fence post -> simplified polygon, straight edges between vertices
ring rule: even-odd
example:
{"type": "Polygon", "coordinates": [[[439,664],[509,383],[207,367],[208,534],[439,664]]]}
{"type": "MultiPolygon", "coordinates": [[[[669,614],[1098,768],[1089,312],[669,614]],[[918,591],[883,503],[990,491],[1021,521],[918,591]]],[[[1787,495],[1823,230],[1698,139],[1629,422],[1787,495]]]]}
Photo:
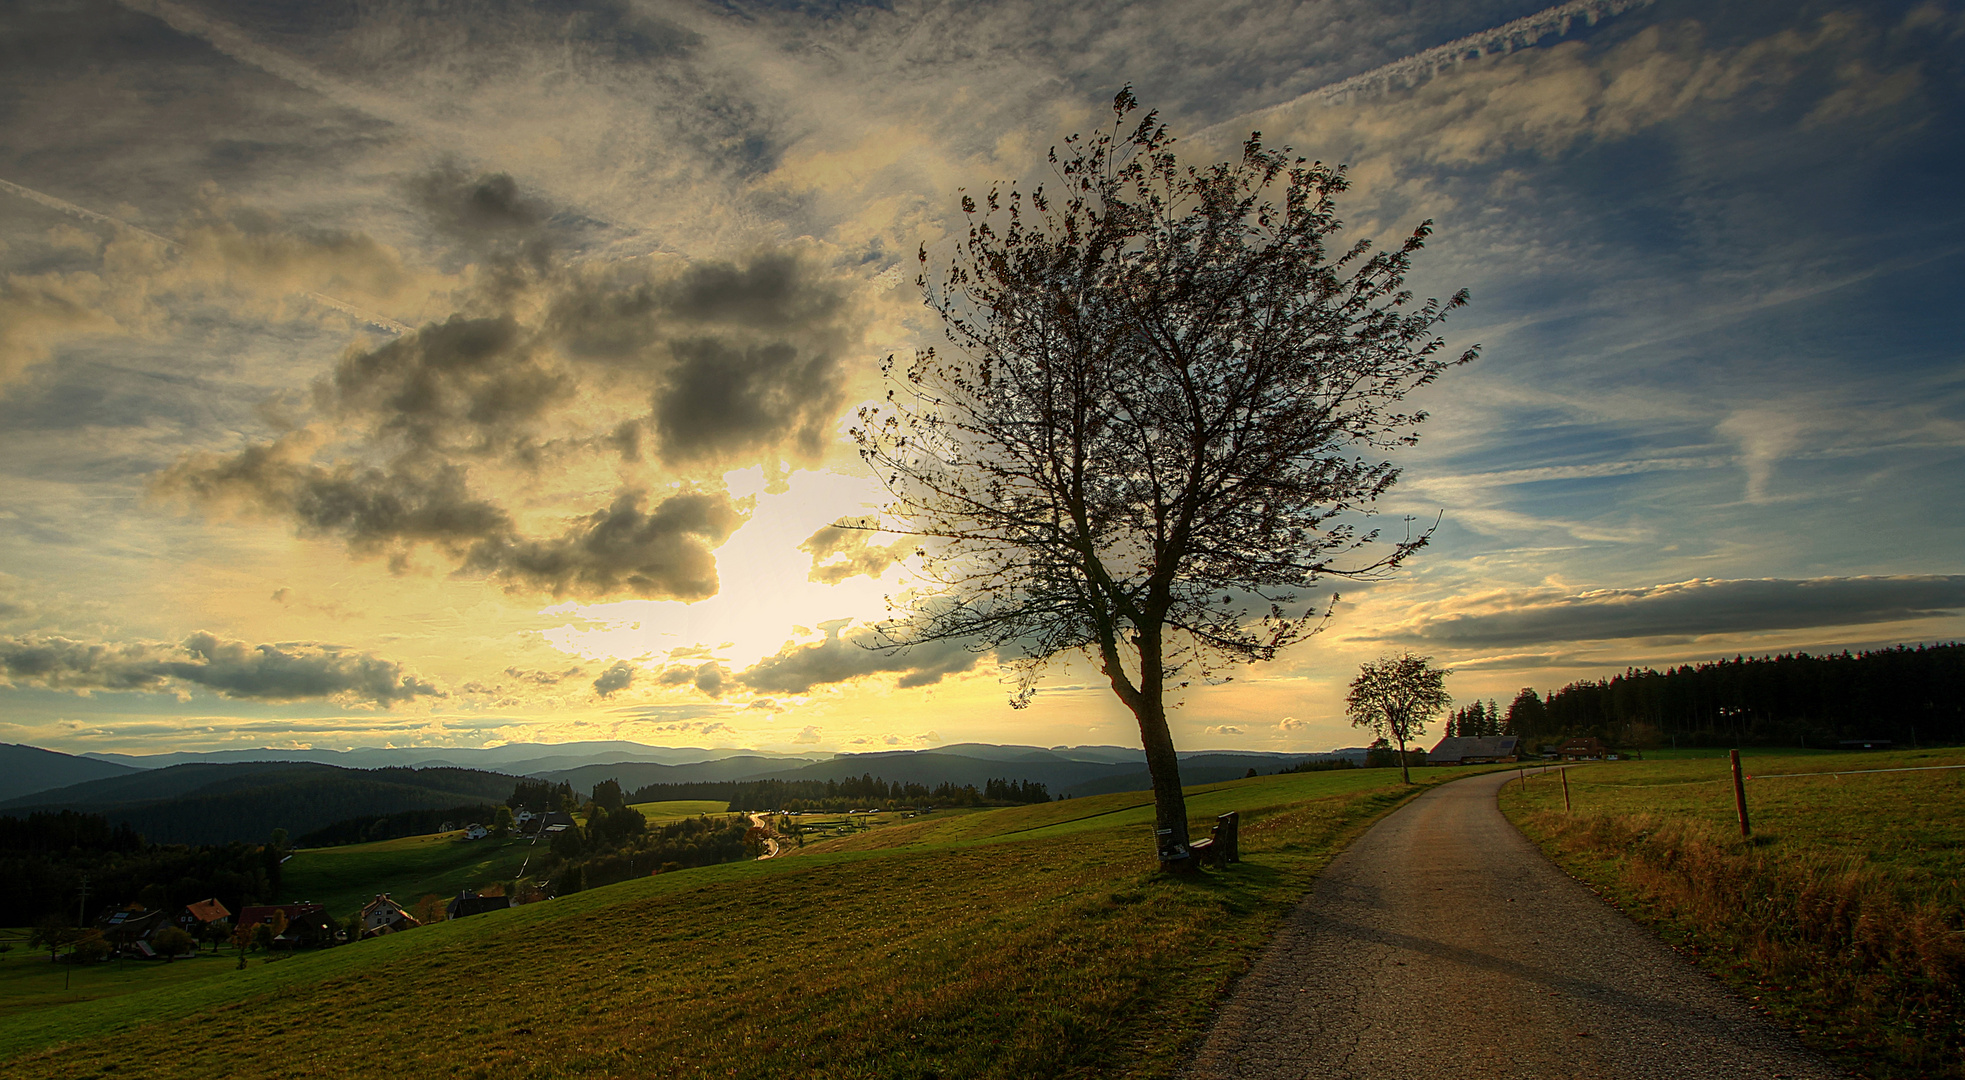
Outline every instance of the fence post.
{"type": "Polygon", "coordinates": [[[1558,770],[1562,785],[1566,813],[1571,812],[1571,802],[1569,786],[1567,781],[1566,766],[1558,770]]]}
{"type": "Polygon", "coordinates": [[[1751,833],[1748,810],[1745,796],[1739,749],[1732,749],[1730,753],[1730,764],[1741,837],[1750,837],[1751,833]]]}

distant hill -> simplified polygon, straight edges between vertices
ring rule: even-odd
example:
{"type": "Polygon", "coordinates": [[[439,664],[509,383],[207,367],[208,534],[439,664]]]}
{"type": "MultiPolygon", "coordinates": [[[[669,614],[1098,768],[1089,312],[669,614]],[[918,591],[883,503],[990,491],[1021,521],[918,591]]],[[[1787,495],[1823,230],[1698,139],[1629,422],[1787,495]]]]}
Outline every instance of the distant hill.
{"type": "Polygon", "coordinates": [[[589,764],[633,761],[667,764],[686,764],[746,756],[793,762],[819,760],[831,754],[782,754],[743,749],[672,748],[614,740],[550,744],[518,743],[489,748],[430,747],[416,748],[290,749],[259,748],[215,751],[176,751],[153,755],[91,753],[84,758],[142,769],[157,769],[186,764],[273,762],[308,762],[352,768],[453,766],[520,775],[575,768],[589,764]]]}
{"type": "Polygon", "coordinates": [[[25,745],[0,743],[0,802],[79,783],[134,772],[129,766],[87,757],[75,756],[25,745]]]}
{"type": "Polygon", "coordinates": [[[776,775],[798,759],[741,756],[679,765],[672,765],[650,762],[630,762],[584,765],[576,768],[534,773],[533,778],[569,783],[580,796],[587,796],[594,786],[609,779],[618,780],[625,791],[633,791],[649,784],[692,783],[750,779],[776,775]]]}
{"type": "Polygon", "coordinates": [[[240,762],[225,764],[187,764],[94,780],[0,802],[0,815],[23,816],[34,811],[67,809],[104,814],[113,823],[126,823],[153,842],[203,844],[265,840],[274,829],[283,828],[295,837],[341,820],[360,816],[498,802],[510,795],[518,779],[508,774],[454,768],[357,770],[309,762],[240,762]]]}

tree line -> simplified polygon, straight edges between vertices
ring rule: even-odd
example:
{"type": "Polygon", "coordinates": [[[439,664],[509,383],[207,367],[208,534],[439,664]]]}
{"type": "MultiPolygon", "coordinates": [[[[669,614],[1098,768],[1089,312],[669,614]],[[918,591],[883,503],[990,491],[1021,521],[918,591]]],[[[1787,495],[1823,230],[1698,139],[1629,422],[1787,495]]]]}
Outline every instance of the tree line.
{"type": "Polygon", "coordinates": [[[1045,783],[1026,780],[989,778],[982,787],[944,782],[933,787],[918,783],[885,780],[869,774],[832,780],[797,780],[775,779],[644,785],[626,799],[634,803],[682,800],[725,800],[730,813],[769,810],[829,811],[896,805],[946,808],[1022,804],[1052,801],[1045,783]]]}
{"type": "Polygon", "coordinates": [[[149,843],[125,823],[112,824],[105,815],[66,810],[31,813],[24,818],[0,817],[0,925],[28,926],[54,915],[71,921],[81,912],[91,917],[105,906],[139,902],[150,908],[172,908],[215,896],[233,912],[249,904],[270,902],[280,890],[283,849],[281,844],[163,845],[149,843]]]}
{"type": "Polygon", "coordinates": [[[1664,669],[1630,669],[1611,678],[1573,682],[1541,699],[1531,687],[1520,692],[1505,712],[1503,730],[1534,742],[1565,736],[1594,736],[1612,745],[1656,745],[1669,742],[1684,746],[1775,745],[1833,747],[1839,740],[1881,738],[1907,745],[1965,743],[1965,644],[1945,644],[1820,655],[1797,652],[1764,657],[1743,657],[1664,669]]]}

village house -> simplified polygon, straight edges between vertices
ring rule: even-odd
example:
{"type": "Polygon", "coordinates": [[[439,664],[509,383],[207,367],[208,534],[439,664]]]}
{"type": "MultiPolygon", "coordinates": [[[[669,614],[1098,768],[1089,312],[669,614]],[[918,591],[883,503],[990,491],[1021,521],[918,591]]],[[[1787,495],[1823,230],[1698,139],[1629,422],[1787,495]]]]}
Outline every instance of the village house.
{"type": "Polygon", "coordinates": [[[235,925],[241,929],[250,930],[263,922],[273,921],[274,913],[285,915],[286,926],[275,938],[276,944],[314,946],[329,944],[334,934],[334,923],[322,904],[306,902],[269,905],[249,905],[242,908],[235,925]]]}
{"type": "Polygon", "coordinates": [[[473,891],[466,890],[461,892],[447,906],[447,917],[452,920],[495,910],[502,910],[512,906],[511,898],[507,896],[481,896],[473,891]]]}
{"type": "Polygon", "coordinates": [[[377,895],[373,901],[363,907],[358,916],[359,936],[364,939],[393,933],[420,926],[419,922],[385,893],[377,895]]]}
{"type": "Polygon", "coordinates": [[[1518,760],[1520,739],[1514,736],[1463,737],[1445,737],[1427,754],[1426,763],[1430,765],[1461,765],[1483,763],[1514,762],[1518,760]]]}
{"type": "Polygon", "coordinates": [[[1594,737],[1573,737],[1558,746],[1557,753],[1564,761],[1595,760],[1603,760],[1609,755],[1609,751],[1601,741],[1594,737]]]}
{"type": "Polygon", "coordinates": [[[214,897],[187,905],[177,914],[176,924],[195,938],[201,938],[212,924],[230,918],[231,912],[214,897]]]}
{"type": "Polygon", "coordinates": [[[471,823],[465,829],[462,839],[474,841],[485,838],[489,835],[489,830],[480,823],[471,823]]]}
{"type": "Polygon", "coordinates": [[[132,903],[120,908],[112,909],[96,920],[95,927],[115,950],[149,957],[155,955],[146,941],[156,930],[170,924],[164,911],[147,909],[141,904],[132,903]]]}

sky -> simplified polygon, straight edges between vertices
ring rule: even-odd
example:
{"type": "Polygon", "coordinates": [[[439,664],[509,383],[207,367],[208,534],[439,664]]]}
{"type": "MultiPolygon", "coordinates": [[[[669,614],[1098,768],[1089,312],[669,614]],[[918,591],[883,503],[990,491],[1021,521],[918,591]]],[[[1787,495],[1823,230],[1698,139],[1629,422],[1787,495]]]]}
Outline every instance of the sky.
{"type": "Polygon", "coordinates": [[[0,739],[78,753],[272,747],[432,746],[621,739],[664,745],[849,752],[965,742],[1139,745],[1136,725],[1085,661],[1061,658],[1020,711],[994,657],[952,645],[892,655],[861,645],[911,583],[907,542],[826,528],[884,503],[847,433],[857,406],[884,396],[879,360],[942,340],[914,282],[917,249],[948,253],[961,191],[1041,178],[1047,149],[1105,122],[1123,85],[1164,118],[1185,161],[1228,160],[1249,134],[1349,168],[1344,235],[1384,242],[1437,222],[1412,279],[1420,295],[1472,294],[1443,330],[1449,347],[1482,352],[1413,399],[1430,415],[1379,515],[1439,522],[1433,542],[1389,581],[1345,584],[1323,631],[1278,658],[1184,692],[1172,723],[1182,749],[1320,750],[1364,741],[1343,719],[1343,690],[1361,662],[1405,649],[1437,658],[1461,702],[1654,666],[1754,654],[1956,640],[1965,635],[1965,345],[1965,4],[1761,2],[1106,2],[301,2],[294,0],[0,3],[0,739]]]}

